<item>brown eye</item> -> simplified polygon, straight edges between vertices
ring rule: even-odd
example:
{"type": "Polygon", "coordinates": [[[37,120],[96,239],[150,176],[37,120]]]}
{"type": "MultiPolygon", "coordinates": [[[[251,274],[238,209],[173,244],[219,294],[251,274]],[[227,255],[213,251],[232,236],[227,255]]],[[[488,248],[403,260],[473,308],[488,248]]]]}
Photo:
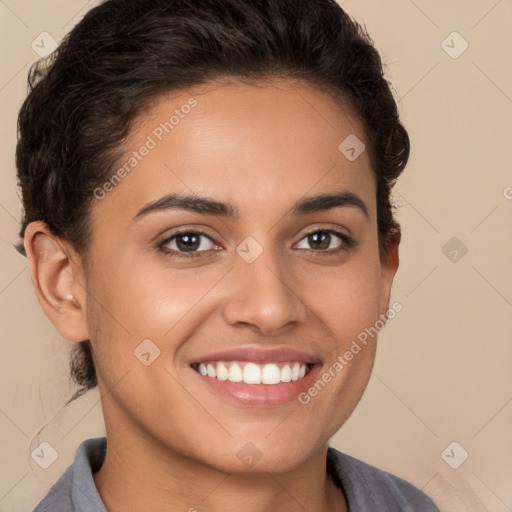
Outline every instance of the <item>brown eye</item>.
{"type": "Polygon", "coordinates": [[[181,231],[172,235],[159,244],[159,249],[169,256],[174,257],[201,257],[202,253],[214,250],[211,246],[217,247],[217,245],[207,233],[200,231],[181,231]],[[210,240],[205,242],[204,239],[210,240]]]}
{"type": "MultiPolygon", "coordinates": [[[[346,235],[337,231],[328,229],[330,230],[319,230],[306,234],[302,240],[306,240],[307,243],[314,252],[325,252],[329,254],[335,253],[352,247],[354,244],[352,239],[346,235]],[[341,239],[341,243],[336,243],[335,238],[341,239]],[[333,248],[332,244],[336,244],[333,248]]],[[[309,249],[306,247],[298,247],[301,249],[309,249]]]]}

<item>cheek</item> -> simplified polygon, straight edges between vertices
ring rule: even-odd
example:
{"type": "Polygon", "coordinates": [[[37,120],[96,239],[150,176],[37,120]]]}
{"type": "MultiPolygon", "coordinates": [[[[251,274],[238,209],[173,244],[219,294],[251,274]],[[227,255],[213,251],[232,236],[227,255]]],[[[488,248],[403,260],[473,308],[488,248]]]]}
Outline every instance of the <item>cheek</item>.
{"type": "Polygon", "coordinates": [[[143,263],[120,261],[109,268],[105,267],[96,274],[95,282],[90,291],[90,295],[97,299],[96,303],[102,306],[103,313],[111,316],[109,323],[113,323],[113,328],[123,328],[135,337],[163,334],[173,327],[173,324],[186,315],[202,297],[206,295],[211,287],[208,277],[203,273],[186,270],[162,270],[143,263]]]}
{"type": "Polygon", "coordinates": [[[309,284],[304,284],[308,292],[311,305],[315,305],[317,314],[339,337],[342,344],[355,337],[363,330],[373,325],[379,316],[381,284],[380,279],[380,265],[376,259],[369,257],[365,258],[361,257],[322,276],[316,276],[314,282],[308,277],[309,284]]]}
{"type": "Polygon", "coordinates": [[[112,382],[128,371],[132,372],[130,379],[141,377],[141,382],[150,382],[146,368],[137,357],[137,353],[145,347],[150,349],[151,358],[159,354],[150,368],[171,368],[178,358],[180,346],[193,335],[193,331],[202,324],[214,308],[212,286],[221,276],[207,271],[156,269],[138,262],[129,262],[121,258],[108,266],[105,261],[95,269],[89,282],[87,291],[89,296],[87,316],[92,343],[101,373],[112,382]]]}
{"type": "MultiPolygon", "coordinates": [[[[332,274],[316,281],[316,287],[310,285],[312,304],[318,305],[315,310],[316,315],[322,322],[335,340],[329,348],[330,358],[326,362],[318,379],[327,382],[325,389],[321,382],[317,388],[322,390],[323,400],[312,401],[312,408],[321,408],[314,414],[321,414],[322,403],[330,402],[340,420],[346,418],[347,413],[355,406],[368,382],[375,357],[376,345],[376,326],[379,319],[380,291],[380,266],[376,258],[360,259],[332,274]],[[345,402],[346,408],[335,406],[345,402]]],[[[312,394],[316,396],[313,389],[312,394]]]]}

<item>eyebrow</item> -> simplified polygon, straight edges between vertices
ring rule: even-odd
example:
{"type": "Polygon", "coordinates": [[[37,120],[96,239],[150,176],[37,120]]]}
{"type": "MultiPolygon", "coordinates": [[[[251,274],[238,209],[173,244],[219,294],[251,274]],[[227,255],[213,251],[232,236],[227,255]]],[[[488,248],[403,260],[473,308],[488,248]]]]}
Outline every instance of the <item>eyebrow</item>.
{"type": "MultiPolygon", "coordinates": [[[[196,212],[198,213],[226,218],[239,219],[240,215],[237,208],[228,203],[222,202],[209,198],[195,195],[181,194],[169,194],[155,201],[149,203],[139,210],[133,220],[138,219],[152,212],[173,209],[181,209],[196,212]]],[[[293,205],[291,213],[296,216],[325,211],[340,207],[350,207],[359,209],[368,220],[369,217],[367,207],[361,198],[355,194],[348,191],[344,190],[337,193],[331,194],[322,194],[302,199],[293,205]]]]}

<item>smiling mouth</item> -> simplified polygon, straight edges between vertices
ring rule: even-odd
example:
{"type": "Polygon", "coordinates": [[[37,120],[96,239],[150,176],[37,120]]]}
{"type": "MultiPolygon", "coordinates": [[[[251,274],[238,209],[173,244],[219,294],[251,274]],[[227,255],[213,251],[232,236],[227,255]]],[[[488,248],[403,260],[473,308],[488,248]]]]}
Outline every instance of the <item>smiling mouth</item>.
{"type": "Polygon", "coordinates": [[[311,370],[313,365],[308,363],[292,361],[288,362],[280,362],[261,364],[245,361],[211,361],[192,364],[192,368],[203,376],[209,377],[217,380],[252,385],[258,384],[269,385],[273,385],[298,381],[305,377],[311,370]]]}

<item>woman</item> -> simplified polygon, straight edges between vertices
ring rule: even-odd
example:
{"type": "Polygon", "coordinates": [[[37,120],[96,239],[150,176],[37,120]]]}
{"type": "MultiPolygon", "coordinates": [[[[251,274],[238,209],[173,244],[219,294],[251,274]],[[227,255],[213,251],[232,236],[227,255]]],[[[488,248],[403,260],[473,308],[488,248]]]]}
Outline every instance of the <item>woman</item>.
{"type": "Polygon", "coordinates": [[[407,482],[329,447],[327,442],[353,412],[368,382],[375,356],[377,333],[396,305],[390,306],[390,290],[398,266],[399,226],[392,214],[389,192],[408,161],[409,141],[381,67],[380,57],[360,27],[332,0],[129,0],[109,0],[92,9],[61,44],[49,62],[36,66],[30,76],[32,89],[20,112],[17,164],[24,205],[20,250],[27,255],[35,291],[43,310],[63,337],[77,344],[72,360],[72,376],[81,387],[75,397],[99,385],[107,437],[85,440],[77,450],[75,460],[35,510],[166,511],[173,510],[438,511],[427,496],[407,482]]]}

